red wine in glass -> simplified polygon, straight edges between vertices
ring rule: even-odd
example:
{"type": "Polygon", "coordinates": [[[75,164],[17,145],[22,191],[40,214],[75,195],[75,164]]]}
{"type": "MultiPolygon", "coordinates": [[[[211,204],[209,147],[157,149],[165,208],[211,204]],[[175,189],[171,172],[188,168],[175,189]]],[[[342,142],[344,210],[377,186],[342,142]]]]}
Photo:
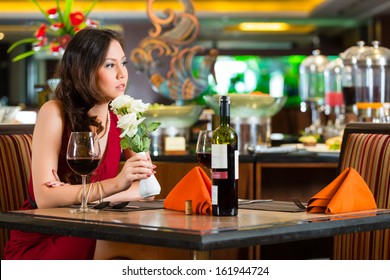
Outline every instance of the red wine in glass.
{"type": "Polygon", "coordinates": [[[67,160],[68,164],[73,171],[78,174],[83,175],[87,175],[93,172],[97,167],[99,163],[99,159],[93,158],[95,159],[89,158],[85,158],[79,157],[81,158],[75,158],[69,159],[67,160]]]}
{"type": "Polygon", "coordinates": [[[205,153],[197,153],[197,158],[200,164],[209,169],[211,169],[211,153],[207,152],[205,153]]]}
{"type": "Polygon", "coordinates": [[[197,158],[200,164],[209,170],[209,171],[211,175],[211,153],[212,139],[213,131],[211,130],[200,130],[197,141],[196,148],[196,152],[197,158]]]}
{"type": "Polygon", "coordinates": [[[98,139],[96,133],[90,132],[72,132],[69,138],[67,149],[66,159],[69,166],[73,171],[82,177],[82,186],[81,207],[76,210],[71,210],[72,213],[77,213],[96,212],[98,211],[90,209],[87,207],[86,194],[86,181],[87,175],[93,172],[97,167],[99,163],[101,157],[101,153],[98,139]]]}

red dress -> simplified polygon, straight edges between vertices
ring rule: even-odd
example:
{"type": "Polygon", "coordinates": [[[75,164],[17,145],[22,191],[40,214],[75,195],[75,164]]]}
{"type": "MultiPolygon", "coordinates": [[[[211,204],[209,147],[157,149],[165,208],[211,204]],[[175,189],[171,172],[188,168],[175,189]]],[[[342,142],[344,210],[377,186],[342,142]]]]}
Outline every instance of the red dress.
{"type": "MultiPolygon", "coordinates": [[[[50,235],[38,233],[12,230],[10,238],[5,247],[4,252],[5,259],[31,260],[35,259],[54,260],[73,260],[92,259],[95,251],[96,240],[92,239],[55,235],[50,235]]],[[[121,156],[120,139],[120,129],[117,128],[117,117],[114,113],[110,111],[111,124],[109,132],[106,152],[101,163],[91,178],[91,181],[100,181],[110,178],[117,176],[121,156]]],[[[60,155],[59,159],[58,174],[66,174],[62,172],[71,171],[66,162],[66,150],[69,134],[64,132],[60,155]]],[[[35,209],[30,201],[26,200],[21,209],[35,209]]],[[[32,200],[34,200],[32,181],[30,178],[29,191],[32,200]]]]}

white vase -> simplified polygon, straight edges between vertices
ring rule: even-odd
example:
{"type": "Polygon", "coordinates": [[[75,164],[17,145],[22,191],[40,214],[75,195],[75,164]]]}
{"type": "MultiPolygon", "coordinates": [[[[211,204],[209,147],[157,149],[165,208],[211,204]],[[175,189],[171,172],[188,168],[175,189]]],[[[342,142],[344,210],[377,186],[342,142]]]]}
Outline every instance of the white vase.
{"type": "MultiPolygon", "coordinates": [[[[155,175],[153,175],[149,177],[150,178],[140,180],[140,192],[141,196],[145,198],[153,196],[159,195],[161,191],[161,187],[155,175]]],[[[147,153],[143,152],[137,153],[139,154],[144,155],[147,153]]]]}

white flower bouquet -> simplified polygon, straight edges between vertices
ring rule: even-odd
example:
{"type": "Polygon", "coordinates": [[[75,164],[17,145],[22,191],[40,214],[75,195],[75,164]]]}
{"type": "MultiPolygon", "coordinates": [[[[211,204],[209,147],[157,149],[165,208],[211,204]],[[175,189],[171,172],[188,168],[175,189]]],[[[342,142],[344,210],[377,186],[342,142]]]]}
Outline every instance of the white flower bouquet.
{"type": "Polygon", "coordinates": [[[132,150],[137,153],[142,152],[148,152],[151,142],[149,134],[154,131],[160,126],[161,122],[152,122],[147,125],[144,122],[145,118],[142,115],[149,109],[149,103],[143,103],[142,100],[133,98],[128,95],[123,95],[114,99],[111,103],[111,108],[118,117],[118,122],[117,126],[122,130],[120,143],[122,149],[130,148],[132,150]]]}

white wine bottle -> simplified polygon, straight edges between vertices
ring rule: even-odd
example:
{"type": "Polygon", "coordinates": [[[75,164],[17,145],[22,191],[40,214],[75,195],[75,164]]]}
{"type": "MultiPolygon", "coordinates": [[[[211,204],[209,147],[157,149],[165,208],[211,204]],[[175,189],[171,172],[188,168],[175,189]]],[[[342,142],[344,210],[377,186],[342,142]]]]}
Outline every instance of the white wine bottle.
{"type": "Polygon", "coordinates": [[[238,213],[238,181],[239,165],[238,138],[236,132],[230,125],[230,97],[225,95],[220,97],[220,126],[214,130],[212,141],[212,207],[213,215],[218,216],[236,216],[238,213]]]}

